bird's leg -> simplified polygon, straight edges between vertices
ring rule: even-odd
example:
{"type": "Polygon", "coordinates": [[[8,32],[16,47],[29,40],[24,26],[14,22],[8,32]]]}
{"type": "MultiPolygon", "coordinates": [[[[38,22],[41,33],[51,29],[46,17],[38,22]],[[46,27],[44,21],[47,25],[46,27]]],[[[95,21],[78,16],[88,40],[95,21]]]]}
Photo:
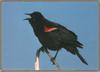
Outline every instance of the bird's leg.
{"type": "Polygon", "coordinates": [[[56,59],[58,53],[58,49],[54,57],[52,58],[55,59],[56,59]]]}
{"type": "MultiPolygon", "coordinates": [[[[45,47],[42,47],[38,49],[36,55],[37,56],[39,57],[40,53],[40,51],[45,52],[46,52],[50,59],[51,60],[53,58],[49,52],[45,47]]],[[[51,61],[53,62],[51,63],[55,64],[58,69],[59,70],[60,70],[60,66],[59,65],[55,60],[55,59],[51,61]]],[[[55,57],[56,58],[57,54],[55,57]]]]}
{"type": "MultiPolygon", "coordinates": [[[[51,59],[53,58],[47,49],[45,49],[45,51],[49,57],[52,63],[55,64],[58,69],[59,70],[60,70],[60,66],[59,65],[56,61],[55,59],[51,59]]],[[[55,56],[55,58],[56,58],[58,51],[55,56]]]]}
{"type": "Polygon", "coordinates": [[[58,52],[59,51],[57,51],[54,57],[51,58],[51,61],[54,61],[56,59],[58,52]]]}
{"type": "Polygon", "coordinates": [[[47,49],[45,49],[45,51],[49,57],[53,65],[54,63],[55,65],[55,59],[53,59],[54,57],[53,58],[47,49]]]}
{"type": "Polygon", "coordinates": [[[44,50],[45,52],[44,47],[42,47],[38,49],[36,53],[36,56],[39,57],[41,51],[44,52],[44,50]]]}
{"type": "Polygon", "coordinates": [[[55,61],[54,57],[52,57],[48,50],[46,48],[42,47],[38,49],[36,53],[36,57],[39,57],[40,55],[41,50],[43,53],[45,51],[49,57],[52,63],[55,64],[54,59],[55,61]]]}

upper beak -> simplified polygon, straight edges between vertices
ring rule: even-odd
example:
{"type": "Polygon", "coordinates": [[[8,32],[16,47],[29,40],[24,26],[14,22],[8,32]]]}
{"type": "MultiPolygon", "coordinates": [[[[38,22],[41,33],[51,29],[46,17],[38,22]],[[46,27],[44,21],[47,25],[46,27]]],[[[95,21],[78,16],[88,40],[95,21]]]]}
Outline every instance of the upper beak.
{"type": "Polygon", "coordinates": [[[31,13],[27,13],[24,15],[28,15],[31,16],[31,13]]]}

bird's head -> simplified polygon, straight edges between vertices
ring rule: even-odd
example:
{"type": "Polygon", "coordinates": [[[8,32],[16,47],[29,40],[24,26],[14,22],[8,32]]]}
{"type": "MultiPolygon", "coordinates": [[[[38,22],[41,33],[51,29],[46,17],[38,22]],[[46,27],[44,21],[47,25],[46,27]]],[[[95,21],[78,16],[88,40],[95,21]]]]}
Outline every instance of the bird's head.
{"type": "Polygon", "coordinates": [[[42,14],[41,13],[36,11],[37,12],[30,13],[26,13],[26,15],[28,15],[32,18],[27,18],[24,20],[30,20],[31,19],[35,20],[39,20],[44,18],[42,14]]]}

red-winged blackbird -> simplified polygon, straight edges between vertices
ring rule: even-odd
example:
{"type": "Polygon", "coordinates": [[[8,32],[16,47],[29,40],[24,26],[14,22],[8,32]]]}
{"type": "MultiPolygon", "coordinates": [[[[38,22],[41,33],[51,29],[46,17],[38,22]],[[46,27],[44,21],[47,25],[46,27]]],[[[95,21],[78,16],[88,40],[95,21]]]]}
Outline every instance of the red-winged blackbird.
{"type": "Polygon", "coordinates": [[[69,30],[63,26],[59,24],[48,20],[39,12],[34,12],[30,14],[26,14],[31,16],[31,18],[27,18],[24,20],[29,20],[29,22],[31,25],[33,29],[35,34],[38,38],[43,47],[42,48],[46,49],[47,51],[47,49],[55,51],[57,51],[55,57],[54,55],[54,59],[55,59],[57,55],[59,50],[62,48],[63,48],[74,55],[77,55],[84,64],[88,65],[88,64],[85,60],[80,54],[77,48],[83,48],[82,46],[84,45],[82,44],[78,41],[78,39],[77,35],[73,32],[69,30]]]}

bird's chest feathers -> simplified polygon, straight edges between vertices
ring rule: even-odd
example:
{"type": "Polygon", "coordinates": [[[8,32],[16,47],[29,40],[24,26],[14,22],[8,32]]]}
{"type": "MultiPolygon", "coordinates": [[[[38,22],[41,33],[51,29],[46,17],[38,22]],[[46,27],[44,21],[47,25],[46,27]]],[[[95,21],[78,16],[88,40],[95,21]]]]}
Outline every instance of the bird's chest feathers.
{"type": "Polygon", "coordinates": [[[57,28],[56,27],[52,27],[44,26],[44,32],[51,32],[57,30],[57,28]]]}

